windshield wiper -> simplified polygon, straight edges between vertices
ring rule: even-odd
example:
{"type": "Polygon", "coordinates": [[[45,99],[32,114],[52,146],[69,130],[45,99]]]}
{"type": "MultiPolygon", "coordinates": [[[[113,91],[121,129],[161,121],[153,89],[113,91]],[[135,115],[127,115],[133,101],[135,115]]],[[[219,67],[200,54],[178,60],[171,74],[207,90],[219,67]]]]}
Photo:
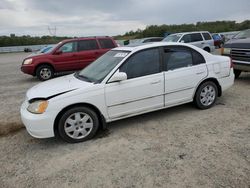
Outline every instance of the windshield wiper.
{"type": "Polygon", "coordinates": [[[85,81],[90,82],[92,83],[93,81],[89,78],[83,75],[79,74],[79,72],[76,72],[75,76],[80,79],[84,79],[85,81]]]}

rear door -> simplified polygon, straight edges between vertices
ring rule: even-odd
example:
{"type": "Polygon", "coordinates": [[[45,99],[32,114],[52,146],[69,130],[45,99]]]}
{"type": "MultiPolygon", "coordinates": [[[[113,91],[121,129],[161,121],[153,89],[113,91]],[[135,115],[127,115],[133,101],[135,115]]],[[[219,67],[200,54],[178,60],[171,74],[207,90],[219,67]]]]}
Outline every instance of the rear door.
{"type": "Polygon", "coordinates": [[[196,88],[199,83],[206,77],[208,72],[204,57],[196,51],[192,49],[187,47],[168,46],[163,48],[163,58],[165,74],[165,106],[169,106],[176,105],[182,103],[191,101],[196,88]]]}
{"type": "Polygon", "coordinates": [[[70,42],[68,42],[63,44],[57,51],[61,51],[61,53],[59,54],[53,54],[51,60],[52,58],[52,60],[54,64],[55,69],[56,67],[56,71],[66,71],[75,70],[75,69],[78,65],[79,61],[77,55],[77,43],[74,41],[70,42]]]}
{"type": "Polygon", "coordinates": [[[84,68],[91,63],[97,59],[100,55],[100,49],[96,40],[97,39],[88,39],[84,40],[79,40],[78,43],[78,51],[77,55],[79,63],[78,64],[77,69],[81,69],[84,68]]]}
{"type": "Polygon", "coordinates": [[[190,44],[194,45],[200,48],[203,48],[204,42],[203,38],[201,34],[202,33],[193,33],[189,35],[191,36],[191,40],[190,44]]]}

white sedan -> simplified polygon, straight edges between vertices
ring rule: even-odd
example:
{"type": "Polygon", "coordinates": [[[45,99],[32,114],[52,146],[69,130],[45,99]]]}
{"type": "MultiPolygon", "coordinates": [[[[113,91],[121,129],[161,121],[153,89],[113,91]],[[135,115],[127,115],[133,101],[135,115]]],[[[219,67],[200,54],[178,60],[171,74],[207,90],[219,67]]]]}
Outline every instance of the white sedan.
{"type": "Polygon", "coordinates": [[[193,101],[198,108],[203,109],[207,109],[213,106],[217,98],[221,96],[224,91],[234,84],[234,75],[230,58],[221,56],[212,55],[192,45],[176,43],[159,42],[135,47],[118,47],[108,52],[80,72],[41,83],[28,90],[26,98],[21,107],[21,118],[27,130],[33,137],[40,138],[46,138],[58,135],[67,142],[79,142],[84,141],[93,137],[99,128],[105,127],[106,123],[117,120],[169,107],[191,102],[193,101]]]}

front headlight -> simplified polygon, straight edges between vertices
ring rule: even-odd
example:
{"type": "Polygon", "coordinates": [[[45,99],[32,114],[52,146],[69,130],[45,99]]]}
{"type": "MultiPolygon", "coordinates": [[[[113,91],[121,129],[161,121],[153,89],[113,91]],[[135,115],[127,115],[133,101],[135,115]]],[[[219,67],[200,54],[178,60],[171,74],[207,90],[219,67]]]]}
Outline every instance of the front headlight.
{"type": "Polygon", "coordinates": [[[222,56],[223,54],[226,55],[230,55],[231,51],[231,48],[222,48],[222,56]]]}
{"type": "Polygon", "coordinates": [[[28,65],[28,64],[32,64],[32,58],[28,59],[26,59],[23,64],[28,65]]]}
{"type": "Polygon", "coordinates": [[[40,100],[33,102],[30,104],[29,105],[27,109],[29,112],[36,114],[40,114],[44,113],[48,106],[48,101],[44,100],[40,100]]]}

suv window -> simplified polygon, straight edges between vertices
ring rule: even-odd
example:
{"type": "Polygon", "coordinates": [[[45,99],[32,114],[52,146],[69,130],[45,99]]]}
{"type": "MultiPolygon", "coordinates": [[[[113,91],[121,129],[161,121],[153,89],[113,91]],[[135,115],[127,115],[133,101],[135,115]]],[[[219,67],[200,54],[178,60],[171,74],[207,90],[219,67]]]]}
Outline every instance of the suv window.
{"type": "Polygon", "coordinates": [[[209,33],[202,33],[203,36],[205,40],[211,40],[212,39],[209,33]]]}
{"type": "Polygon", "coordinates": [[[100,44],[101,48],[106,49],[114,48],[115,46],[112,40],[110,39],[98,39],[98,40],[100,44]]]}
{"type": "Polygon", "coordinates": [[[184,35],[180,41],[182,41],[180,42],[184,41],[184,43],[190,43],[191,41],[191,35],[189,34],[185,34],[187,35],[184,35]]]}
{"type": "Polygon", "coordinates": [[[79,41],[78,42],[78,51],[82,51],[93,50],[99,49],[98,45],[96,41],[97,40],[81,40],[79,41]]]}
{"type": "Polygon", "coordinates": [[[152,74],[159,73],[160,69],[160,59],[159,52],[158,48],[154,48],[152,49],[144,50],[137,53],[130,58],[120,67],[120,72],[125,72],[127,75],[128,79],[137,78],[135,77],[140,77],[152,74]]]}
{"type": "Polygon", "coordinates": [[[59,49],[59,51],[62,51],[62,53],[66,53],[75,52],[76,50],[76,42],[70,42],[63,44],[59,49]]]}
{"type": "Polygon", "coordinates": [[[185,67],[192,66],[193,63],[191,50],[184,48],[171,47],[168,47],[164,48],[164,65],[165,69],[170,70],[172,70],[185,67]]]}
{"type": "Polygon", "coordinates": [[[201,33],[194,33],[192,34],[191,35],[191,42],[203,41],[203,39],[201,35],[201,33]]]}

